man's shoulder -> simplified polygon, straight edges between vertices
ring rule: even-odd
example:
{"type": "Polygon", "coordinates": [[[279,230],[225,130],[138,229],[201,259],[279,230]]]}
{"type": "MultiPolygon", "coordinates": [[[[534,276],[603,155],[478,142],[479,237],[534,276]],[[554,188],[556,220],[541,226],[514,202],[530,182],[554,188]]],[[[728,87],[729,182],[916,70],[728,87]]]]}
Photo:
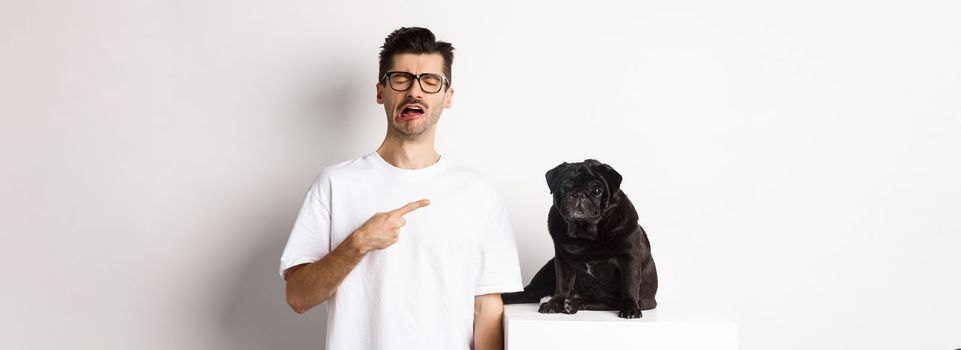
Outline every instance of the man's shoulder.
{"type": "Polygon", "coordinates": [[[370,168],[366,158],[370,155],[365,155],[357,157],[339,161],[335,163],[324,165],[316,172],[312,186],[316,190],[328,186],[331,182],[331,178],[349,178],[370,168]]]}
{"type": "Polygon", "coordinates": [[[370,154],[366,154],[356,157],[339,161],[335,163],[325,165],[320,169],[319,174],[324,175],[347,173],[354,171],[364,170],[365,169],[370,168],[369,159],[370,154]]]}
{"type": "Polygon", "coordinates": [[[495,184],[494,180],[486,173],[473,167],[456,163],[452,163],[448,170],[448,174],[456,177],[467,184],[475,186],[480,186],[492,189],[495,184]]]}

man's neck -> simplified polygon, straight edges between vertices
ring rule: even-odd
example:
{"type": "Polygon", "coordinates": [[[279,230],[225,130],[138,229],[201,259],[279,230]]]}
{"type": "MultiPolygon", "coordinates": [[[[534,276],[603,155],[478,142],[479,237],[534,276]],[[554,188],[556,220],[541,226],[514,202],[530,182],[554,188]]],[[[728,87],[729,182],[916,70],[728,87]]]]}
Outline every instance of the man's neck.
{"type": "Polygon", "coordinates": [[[435,164],[441,156],[434,150],[433,139],[415,140],[401,140],[388,135],[385,139],[381,146],[377,149],[377,153],[386,161],[392,165],[399,168],[412,170],[424,168],[435,164]]]}

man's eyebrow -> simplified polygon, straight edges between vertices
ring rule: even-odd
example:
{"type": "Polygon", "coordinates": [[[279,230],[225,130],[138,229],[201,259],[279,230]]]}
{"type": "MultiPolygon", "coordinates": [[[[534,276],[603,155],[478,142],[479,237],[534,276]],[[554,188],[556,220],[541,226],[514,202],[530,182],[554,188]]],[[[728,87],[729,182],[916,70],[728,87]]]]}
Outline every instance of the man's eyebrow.
{"type": "MultiPolygon", "coordinates": [[[[391,70],[393,71],[388,71],[387,73],[399,72],[410,73],[408,74],[419,75],[409,71],[395,70],[391,70]]],[[[443,76],[444,74],[445,73],[427,72],[422,72],[419,74],[432,74],[439,75],[443,76]]]]}

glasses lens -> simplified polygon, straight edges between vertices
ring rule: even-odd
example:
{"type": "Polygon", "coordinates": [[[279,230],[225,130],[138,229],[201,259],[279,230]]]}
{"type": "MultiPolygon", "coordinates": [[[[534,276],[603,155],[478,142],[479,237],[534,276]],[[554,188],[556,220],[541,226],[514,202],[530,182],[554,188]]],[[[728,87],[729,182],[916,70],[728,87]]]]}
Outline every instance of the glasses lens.
{"type": "Polygon", "coordinates": [[[408,89],[414,77],[411,73],[401,72],[395,72],[390,75],[388,79],[390,84],[393,89],[400,91],[404,91],[408,89]]]}
{"type": "Polygon", "coordinates": [[[443,84],[443,79],[441,76],[434,74],[423,74],[420,79],[422,87],[425,92],[432,93],[439,92],[443,84]]]}

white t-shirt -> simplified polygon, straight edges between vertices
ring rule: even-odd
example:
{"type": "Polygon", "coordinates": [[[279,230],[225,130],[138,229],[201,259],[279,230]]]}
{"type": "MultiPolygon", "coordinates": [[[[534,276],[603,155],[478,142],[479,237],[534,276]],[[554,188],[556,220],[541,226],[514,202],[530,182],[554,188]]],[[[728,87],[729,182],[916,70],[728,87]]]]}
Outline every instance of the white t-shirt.
{"type": "Polygon", "coordinates": [[[438,162],[425,168],[413,170],[394,167],[374,151],[360,158],[342,162],[323,169],[308,191],[281,258],[280,273],[289,267],[321,259],[376,212],[385,212],[422,198],[430,199],[430,205],[405,214],[406,225],[401,228],[399,240],[388,248],[369,252],[346,277],[327,303],[327,349],[420,349],[456,350],[473,348],[473,311],[475,295],[522,291],[521,277],[515,242],[506,208],[497,193],[493,182],[478,172],[452,163],[442,156],[438,162]]]}

